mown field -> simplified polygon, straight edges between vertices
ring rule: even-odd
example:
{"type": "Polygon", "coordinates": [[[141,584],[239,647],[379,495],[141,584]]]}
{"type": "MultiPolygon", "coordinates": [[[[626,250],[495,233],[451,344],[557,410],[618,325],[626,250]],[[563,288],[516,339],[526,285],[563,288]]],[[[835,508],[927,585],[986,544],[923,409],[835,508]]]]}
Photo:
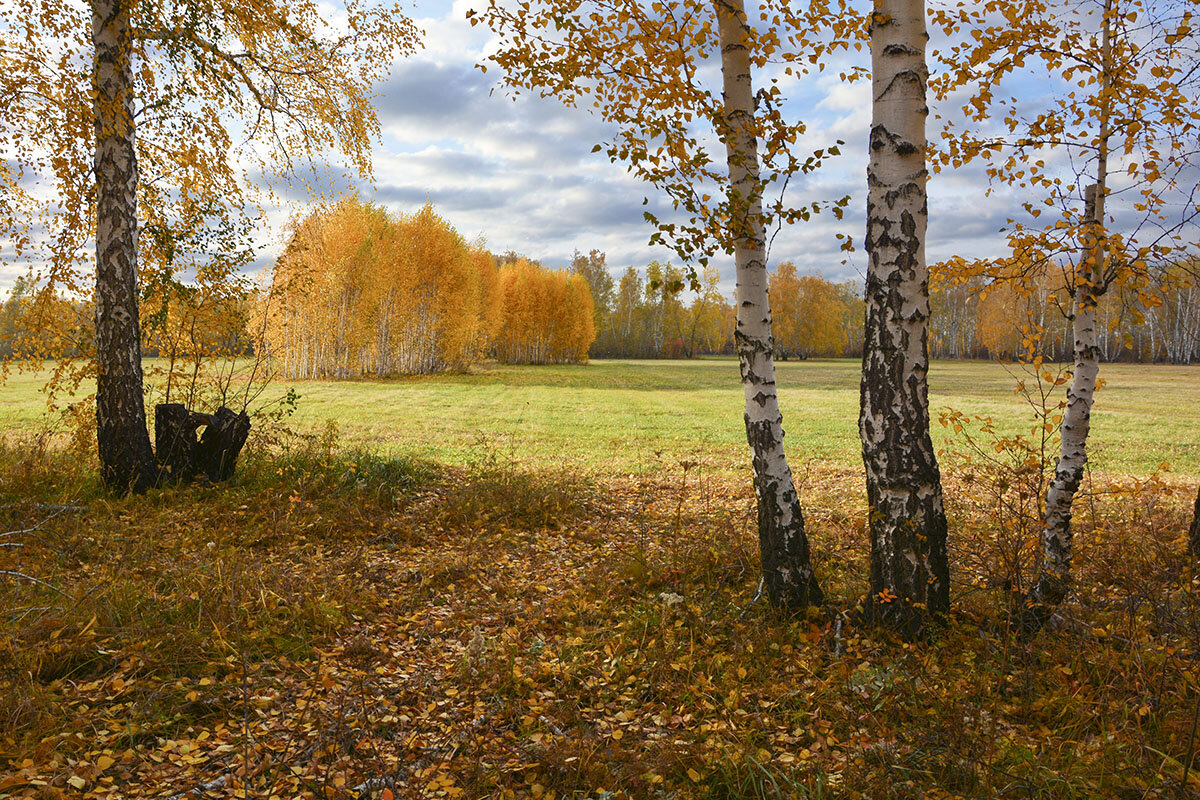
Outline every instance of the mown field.
{"type": "MultiPolygon", "coordinates": [[[[279,396],[286,386],[294,386],[301,399],[290,424],[301,430],[318,431],[333,419],[343,442],[371,447],[392,455],[406,454],[463,464],[493,449],[528,466],[569,466],[603,475],[657,470],[655,452],[677,459],[702,459],[719,471],[741,471],[746,464],[741,412],[743,402],[736,360],[725,358],[690,361],[595,361],[585,366],[490,366],[469,374],[363,381],[277,381],[262,402],[279,396]]],[[[1165,461],[1180,476],[1200,476],[1200,367],[1112,364],[1101,369],[1106,385],[1100,390],[1093,416],[1092,469],[1146,476],[1165,461]]],[[[778,363],[778,378],[790,450],[797,463],[858,467],[858,363],[849,359],[778,363]]],[[[1025,396],[1015,391],[1019,381],[1035,384],[1021,367],[981,362],[935,362],[930,377],[934,435],[942,444],[950,432],[936,422],[944,409],[993,417],[1003,433],[1028,433],[1036,421],[1025,396]]],[[[0,390],[0,425],[12,429],[38,425],[44,418],[40,373],[14,374],[0,390]]]]}
{"type": "MultiPolygon", "coordinates": [[[[1200,464],[1200,368],[1108,365],[1094,418],[1095,473],[1076,506],[1074,592],[1047,629],[1030,641],[1010,626],[1036,561],[1041,470],[1008,434],[1026,433],[1035,421],[1011,374],[993,364],[942,363],[932,369],[933,405],[997,419],[969,458],[946,454],[944,476],[950,532],[953,613],[923,640],[908,642],[860,626],[854,609],[866,590],[869,555],[856,436],[857,365],[846,360],[780,364],[784,409],[825,606],[799,618],[779,618],[758,595],[756,530],[735,362],[600,362],[578,367],[494,367],[469,375],[375,381],[298,383],[299,405],[280,425],[261,418],[233,481],[113,498],[99,488],[89,447],[79,451],[44,414],[37,375],[15,375],[0,391],[0,799],[142,798],[624,800],[1200,799],[1200,579],[1184,542],[1200,464]]],[[[961,454],[965,440],[935,423],[937,439],[961,454]]]]}

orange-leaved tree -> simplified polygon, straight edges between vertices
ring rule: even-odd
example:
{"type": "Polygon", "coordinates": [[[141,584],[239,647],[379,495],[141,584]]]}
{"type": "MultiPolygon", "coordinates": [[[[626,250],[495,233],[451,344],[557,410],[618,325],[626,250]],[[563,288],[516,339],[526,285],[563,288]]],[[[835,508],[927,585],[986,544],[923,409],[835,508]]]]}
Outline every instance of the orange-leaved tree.
{"type": "Polygon", "coordinates": [[[782,112],[786,81],[817,68],[832,49],[847,46],[849,31],[862,21],[831,14],[829,2],[796,3],[772,0],[760,4],[752,24],[741,0],[680,4],[648,0],[532,0],[515,5],[491,0],[482,13],[468,12],[473,22],[483,22],[499,36],[499,47],[491,57],[509,88],[554,97],[568,106],[586,106],[614,127],[613,140],[595,147],[668,196],[679,215],[668,221],[646,212],[655,230],[650,241],[670,245],[686,263],[705,263],[716,251],[734,255],[737,270],[736,339],[745,398],[745,427],[753,458],[763,583],[774,607],[794,612],[824,599],[811,563],[801,506],[783,446],[783,426],[776,391],[767,284],[766,231],[770,225],[806,220],[824,206],[840,211],[848,200],[791,206],[782,191],[791,177],[817,168],[837,147],[802,153],[796,142],[806,127],[782,112]],[[753,74],[771,61],[785,62],[787,75],[755,88],[753,74]],[[703,67],[711,57],[720,57],[721,82],[709,79],[703,67]],[[831,26],[844,28],[822,39],[813,32],[831,26]]]}
{"type": "Polygon", "coordinates": [[[773,332],[777,356],[784,357],[840,356],[848,342],[847,321],[851,311],[844,302],[837,286],[819,276],[809,275],[799,276],[794,263],[788,261],[777,265],[770,278],[770,291],[774,328],[773,332]]]}
{"type": "MultiPolygon", "coordinates": [[[[97,442],[104,481],[116,492],[146,488],[158,473],[145,421],[138,282],[154,271],[176,279],[233,252],[248,258],[253,185],[262,174],[289,175],[329,153],[339,153],[356,173],[369,174],[369,146],[379,127],[370,101],[372,88],[396,55],[414,48],[418,32],[398,8],[348,1],[332,24],[322,3],[230,0],[185,3],[121,0],[15,0],[0,7],[0,141],[7,157],[0,173],[0,236],[12,249],[12,258],[32,262],[40,292],[95,298],[96,345],[90,367],[96,378],[97,442]]],[[[229,275],[228,264],[211,273],[229,275]]]]}
{"type": "Polygon", "coordinates": [[[272,270],[270,287],[261,297],[254,329],[262,332],[262,347],[290,378],[339,377],[428,373],[466,368],[484,356],[503,321],[504,297],[495,261],[479,244],[469,244],[428,204],[411,215],[394,215],[352,196],[318,209],[296,224],[284,252],[272,270]]]}
{"type": "Polygon", "coordinates": [[[588,283],[582,274],[550,269],[521,258],[500,267],[499,284],[503,300],[502,320],[493,345],[493,351],[498,359],[505,363],[541,364],[586,362],[589,348],[595,339],[594,306],[588,283]]]}

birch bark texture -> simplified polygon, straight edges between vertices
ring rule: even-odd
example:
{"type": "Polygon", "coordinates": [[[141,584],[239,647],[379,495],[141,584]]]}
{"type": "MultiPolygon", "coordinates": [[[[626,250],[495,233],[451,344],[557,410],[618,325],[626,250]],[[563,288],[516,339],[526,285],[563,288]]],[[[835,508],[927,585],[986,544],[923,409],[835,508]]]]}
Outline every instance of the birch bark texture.
{"type": "Polygon", "coordinates": [[[1084,235],[1072,298],[1072,328],[1074,368],[1060,431],[1060,453],[1053,478],[1047,486],[1041,564],[1038,577],[1029,595],[1023,626],[1027,633],[1035,632],[1048,621],[1055,607],[1065,600],[1071,584],[1072,550],[1072,510],[1088,461],[1087,444],[1101,353],[1097,323],[1097,304],[1105,283],[1104,274],[1106,246],[1105,204],[1109,152],[1111,101],[1111,37],[1113,0],[1105,0],[1103,9],[1101,54],[1102,70],[1098,102],[1100,120],[1096,148],[1096,182],[1085,189],[1084,235]]]}
{"type": "Polygon", "coordinates": [[[730,186],[731,220],[736,268],[736,322],[735,339],[745,397],[745,425],[752,456],[763,583],[772,606],[790,614],[823,602],[823,595],[812,566],[802,510],[784,448],[782,418],[777,397],[761,196],[762,192],[754,121],[755,105],[748,45],[750,36],[743,0],[714,0],[721,48],[724,130],[730,186]]]}
{"type": "Polygon", "coordinates": [[[867,225],[865,248],[869,258],[865,292],[866,312],[861,388],[860,432],[867,483],[871,545],[870,587],[864,610],[869,619],[908,632],[918,632],[932,616],[949,610],[949,571],[946,547],[947,529],[939,470],[930,434],[927,385],[929,294],[925,244],[927,221],[926,117],[927,39],[923,0],[876,0],[870,28],[873,106],[869,145],[867,225]]]}
{"type": "Polygon", "coordinates": [[[93,81],[95,94],[96,259],[95,314],[97,345],[97,386],[96,390],[97,442],[103,480],[110,490],[120,493],[145,490],[156,480],[156,464],[147,429],[144,404],[137,287],[138,239],[137,198],[138,172],[135,147],[132,35],[129,0],[92,0],[93,81]]]}
{"type": "MultiPolygon", "coordinates": [[[[1060,431],[1061,435],[1060,453],[1054,475],[1047,487],[1042,560],[1038,578],[1029,596],[1030,614],[1025,627],[1040,628],[1049,617],[1054,608],[1065,599],[1070,587],[1072,558],[1072,505],[1082,482],[1088,460],[1087,441],[1090,430],[1090,416],[1099,369],[1100,349],[1097,328],[1097,276],[1100,270],[1101,247],[1096,244],[1084,258],[1074,290],[1072,324],[1074,368],[1060,431]]],[[[1097,184],[1087,187],[1086,214],[1096,228],[1103,225],[1103,188],[1097,184]]]]}
{"type": "Polygon", "coordinates": [[[1189,552],[1196,557],[1200,557],[1200,489],[1198,489],[1189,534],[1189,552]]]}

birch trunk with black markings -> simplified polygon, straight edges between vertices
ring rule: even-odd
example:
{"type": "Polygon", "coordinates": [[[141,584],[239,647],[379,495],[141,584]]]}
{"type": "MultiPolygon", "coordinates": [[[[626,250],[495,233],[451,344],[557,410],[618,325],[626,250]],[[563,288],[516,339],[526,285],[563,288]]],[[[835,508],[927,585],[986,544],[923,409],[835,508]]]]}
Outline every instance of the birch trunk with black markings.
{"type": "Polygon", "coordinates": [[[92,0],[93,81],[95,94],[96,258],[96,303],[97,371],[96,402],[98,452],[105,484],[114,492],[142,491],[152,485],[156,476],[156,465],[147,429],[144,404],[138,305],[138,240],[137,195],[138,173],[135,149],[134,100],[131,20],[128,0],[92,0]]]}
{"type": "Polygon", "coordinates": [[[860,431],[867,482],[871,544],[870,592],[864,606],[869,618],[907,632],[919,630],[931,616],[949,610],[949,571],[946,546],[947,532],[939,470],[930,434],[927,384],[929,295],[925,245],[927,223],[926,116],[926,32],[923,0],[876,0],[870,31],[873,107],[868,174],[866,315],[861,387],[860,431]]]}
{"type": "MultiPolygon", "coordinates": [[[[1067,595],[1071,580],[1073,503],[1083,479],[1088,459],[1087,442],[1090,426],[1090,416],[1099,369],[1100,355],[1097,326],[1096,260],[1102,257],[1097,244],[1081,266],[1072,297],[1072,319],[1074,370],[1067,394],[1067,403],[1060,429],[1061,443],[1055,473],[1047,488],[1043,535],[1042,561],[1037,580],[1028,599],[1029,610],[1024,625],[1029,632],[1040,628],[1067,595]]],[[[1103,187],[1098,184],[1087,188],[1087,216],[1095,227],[1103,224],[1103,187]]]]}
{"type": "Polygon", "coordinates": [[[752,455],[763,582],[772,606],[790,613],[824,602],[811,562],[802,509],[784,451],[782,419],[777,398],[765,251],[765,240],[756,134],[754,130],[755,100],[752,85],[748,26],[742,0],[716,0],[724,94],[724,134],[730,183],[731,215],[730,224],[735,246],[737,319],[735,338],[745,396],[745,424],[752,455]]]}
{"type": "Polygon", "coordinates": [[[1028,597],[1022,627],[1026,633],[1034,633],[1048,621],[1057,606],[1065,600],[1070,588],[1072,561],[1072,511],[1075,498],[1083,479],[1088,460],[1087,443],[1101,354],[1096,313],[1099,298],[1104,289],[1104,267],[1106,247],[1105,205],[1110,133],[1110,86],[1109,65],[1111,48],[1112,0],[1105,0],[1102,26],[1102,72],[1098,102],[1100,116],[1096,163],[1096,182],[1085,189],[1084,239],[1071,300],[1074,370],[1067,394],[1067,403],[1060,429],[1061,445],[1054,476],[1048,486],[1042,540],[1042,561],[1037,579],[1028,597]]]}

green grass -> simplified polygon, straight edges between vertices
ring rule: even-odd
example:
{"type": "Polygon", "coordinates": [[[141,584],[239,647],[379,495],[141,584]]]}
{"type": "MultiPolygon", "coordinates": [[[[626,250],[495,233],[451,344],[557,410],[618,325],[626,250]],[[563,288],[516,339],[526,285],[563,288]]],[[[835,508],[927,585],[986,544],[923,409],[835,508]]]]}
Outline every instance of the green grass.
{"type": "MultiPolygon", "coordinates": [[[[468,374],[348,382],[306,381],[293,384],[301,399],[291,422],[297,429],[318,431],[335,419],[342,442],[451,463],[472,462],[498,454],[532,466],[564,466],[601,475],[648,472],[685,459],[698,459],[718,472],[746,467],[742,421],[742,396],[736,360],[726,358],[691,361],[595,361],[585,366],[490,366],[468,374]]],[[[1107,385],[1098,393],[1093,418],[1093,469],[1145,476],[1166,460],[1180,477],[1200,474],[1200,367],[1113,364],[1101,367],[1107,385]]],[[[859,462],[857,432],[858,362],[847,359],[780,363],[778,376],[789,449],[797,464],[856,468],[859,462]]],[[[940,443],[947,433],[937,422],[938,412],[950,407],[971,415],[992,415],[1006,433],[1027,432],[1035,420],[1025,400],[1015,392],[1019,369],[986,362],[935,362],[930,377],[934,436],[940,443]]],[[[44,420],[44,403],[37,393],[41,375],[15,374],[0,390],[0,423],[8,429],[35,426],[44,420]]]]}

